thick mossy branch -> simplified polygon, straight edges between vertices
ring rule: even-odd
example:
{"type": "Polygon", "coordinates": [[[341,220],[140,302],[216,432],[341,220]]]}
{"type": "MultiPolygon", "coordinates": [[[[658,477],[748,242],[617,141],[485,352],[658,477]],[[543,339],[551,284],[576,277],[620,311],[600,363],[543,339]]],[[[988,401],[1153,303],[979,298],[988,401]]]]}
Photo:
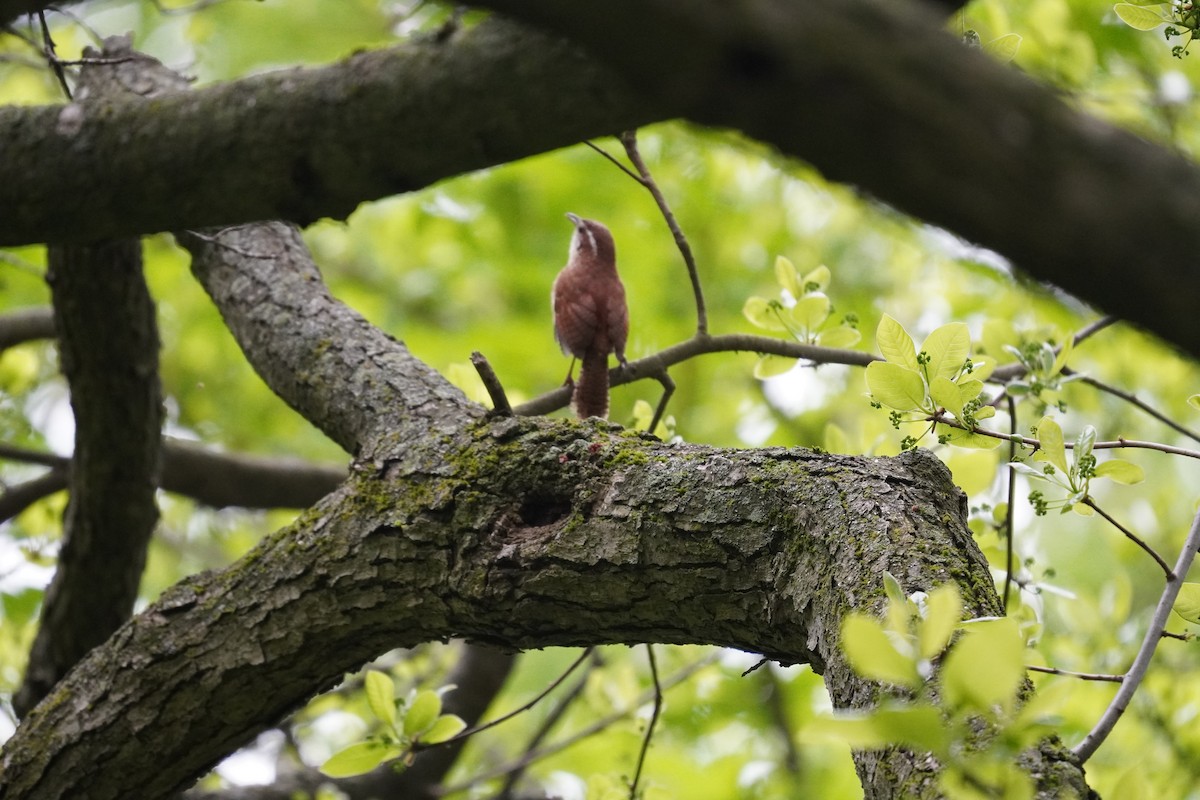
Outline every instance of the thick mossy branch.
{"type": "Polygon", "coordinates": [[[179,584],[90,655],[27,720],[5,748],[0,790],[5,797],[168,797],[234,748],[380,651],[455,636],[516,648],[634,642],[715,643],[757,652],[788,662],[809,662],[822,672],[838,705],[858,705],[878,690],[848,672],[836,646],[839,621],[848,609],[882,606],[881,570],[890,569],[913,591],[955,581],[963,588],[971,614],[997,612],[987,568],[964,525],[962,499],[943,467],[928,454],[911,453],[896,459],[867,459],[779,449],[746,451],[670,446],[603,425],[511,419],[476,425],[429,448],[420,460],[401,449],[358,464],[349,481],[290,528],[275,534],[236,565],[179,584]],[[72,724],[86,708],[87,726],[72,724]]]}

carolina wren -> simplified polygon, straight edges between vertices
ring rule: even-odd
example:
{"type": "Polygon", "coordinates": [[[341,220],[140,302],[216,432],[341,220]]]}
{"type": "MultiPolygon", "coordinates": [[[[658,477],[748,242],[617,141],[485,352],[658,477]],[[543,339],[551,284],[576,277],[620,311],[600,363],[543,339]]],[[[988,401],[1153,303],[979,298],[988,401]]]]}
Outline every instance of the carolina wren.
{"type": "MultiPolygon", "coordinates": [[[[579,418],[606,417],[609,403],[608,354],[613,352],[622,365],[628,364],[624,352],[628,334],[628,312],[624,289],[617,272],[614,240],[604,224],[568,213],[567,217],[576,228],[571,240],[568,262],[554,281],[552,296],[555,336],[562,350],[581,361],[579,380],[574,386],[572,404],[579,418]]],[[[566,382],[571,383],[571,369],[566,382]]]]}

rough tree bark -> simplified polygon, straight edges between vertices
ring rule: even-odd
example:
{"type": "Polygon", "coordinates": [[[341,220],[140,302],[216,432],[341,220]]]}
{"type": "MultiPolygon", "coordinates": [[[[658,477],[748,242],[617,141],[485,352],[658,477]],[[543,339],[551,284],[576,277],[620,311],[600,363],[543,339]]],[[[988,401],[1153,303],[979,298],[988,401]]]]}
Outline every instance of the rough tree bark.
{"type": "MultiPolygon", "coordinates": [[[[275,391],[357,456],[345,484],[233,566],[185,580],[84,659],[24,721],[0,758],[0,793],[6,798],[89,798],[166,797],[185,787],[224,755],[356,666],[387,649],[455,636],[511,648],[626,642],[713,643],[749,650],[789,663],[808,662],[823,675],[838,706],[861,706],[879,700],[880,688],[853,675],[836,649],[839,621],[848,609],[881,607],[880,570],[889,569],[912,591],[957,582],[970,614],[997,614],[999,604],[988,569],[965,526],[963,498],[938,460],[920,451],[886,460],[776,449],[742,451],[668,444],[606,424],[514,418],[491,419],[403,347],[328,295],[294,228],[274,223],[186,239],[198,275],[252,362],[275,391]]],[[[857,756],[868,797],[934,797],[936,774],[927,759],[892,750],[857,756]]],[[[1035,752],[1031,771],[1058,791],[1064,780],[1086,796],[1081,771],[1061,747],[1035,752]]]]}

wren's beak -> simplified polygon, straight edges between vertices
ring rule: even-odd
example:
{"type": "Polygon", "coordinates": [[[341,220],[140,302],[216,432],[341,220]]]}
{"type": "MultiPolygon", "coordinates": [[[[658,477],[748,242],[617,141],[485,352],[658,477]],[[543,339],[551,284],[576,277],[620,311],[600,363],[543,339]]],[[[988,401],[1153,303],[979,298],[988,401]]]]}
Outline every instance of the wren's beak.
{"type": "Polygon", "coordinates": [[[565,216],[568,218],[577,229],[581,227],[583,221],[580,217],[573,213],[568,212],[565,216]]]}

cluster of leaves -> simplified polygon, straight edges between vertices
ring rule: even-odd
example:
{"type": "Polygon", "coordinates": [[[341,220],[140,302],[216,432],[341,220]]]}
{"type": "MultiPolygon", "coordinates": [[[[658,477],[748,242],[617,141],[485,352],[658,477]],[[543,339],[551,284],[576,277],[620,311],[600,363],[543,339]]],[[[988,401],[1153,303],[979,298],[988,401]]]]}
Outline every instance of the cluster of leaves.
{"type": "Polygon", "coordinates": [[[437,692],[430,690],[412,691],[402,703],[396,700],[393,679],[383,672],[367,671],[365,678],[365,691],[370,711],[383,728],[380,732],[335,754],[321,766],[320,771],[330,777],[339,778],[367,773],[386,762],[393,762],[398,770],[410,765],[416,748],[420,745],[432,745],[446,742],[461,733],[466,726],[461,718],[452,714],[442,714],[442,700],[437,692]]]}
{"type": "Polygon", "coordinates": [[[961,622],[962,600],[952,584],[906,596],[898,581],[886,571],[883,579],[889,602],[883,620],[861,613],[848,614],[843,623],[840,642],[851,667],[862,676],[898,688],[912,699],[889,699],[872,710],[841,713],[821,721],[820,732],[840,739],[861,750],[899,745],[932,754],[944,767],[940,782],[946,796],[971,800],[982,798],[1021,800],[1035,796],[1031,778],[1017,766],[1017,755],[1053,731],[1054,693],[1043,692],[1023,703],[1025,641],[1018,622],[1010,618],[982,618],[961,622]],[[947,649],[957,630],[955,643],[947,649]]]}
{"type": "Polygon", "coordinates": [[[1139,483],[1145,478],[1142,468],[1128,461],[1116,458],[1099,462],[1093,451],[1097,432],[1092,425],[1085,425],[1075,442],[1068,461],[1065,439],[1060,425],[1053,418],[1046,416],[1038,423],[1033,432],[1039,437],[1040,446],[1032,460],[1044,463],[1040,469],[1018,461],[1010,464],[1013,469],[1033,480],[1046,482],[1065,491],[1065,498],[1058,500],[1048,500],[1040,490],[1030,491],[1029,499],[1038,515],[1045,515],[1050,508],[1059,508],[1062,514],[1072,510],[1084,516],[1092,516],[1093,508],[1087,504],[1091,479],[1107,478],[1126,485],[1139,483]]]}
{"type": "Polygon", "coordinates": [[[1190,0],[1172,0],[1168,3],[1158,2],[1154,0],[1137,0],[1132,3],[1117,3],[1114,7],[1117,16],[1128,25],[1138,30],[1145,31],[1153,30],[1163,24],[1167,25],[1164,34],[1167,41],[1174,37],[1185,38],[1185,44],[1172,46],[1172,54],[1179,59],[1188,54],[1188,49],[1192,41],[1200,37],[1200,8],[1190,0]]]}
{"type": "Polygon", "coordinates": [[[1056,349],[1050,341],[1027,341],[1020,346],[1004,345],[1003,349],[1015,357],[1026,370],[1024,378],[1011,381],[1006,385],[1006,392],[1017,398],[1034,398],[1044,406],[1053,406],[1062,411],[1066,410],[1064,401],[1060,398],[1062,386],[1083,377],[1077,374],[1065,374],[1064,369],[1074,349],[1074,338],[1067,336],[1061,347],[1056,349]]]}
{"type": "MultiPolygon", "coordinates": [[[[791,261],[780,255],[775,261],[775,275],[781,290],[779,299],[768,299],[756,296],[750,297],[743,306],[743,314],[754,326],[773,332],[786,332],[802,343],[833,348],[847,348],[856,345],[862,336],[856,327],[858,319],[852,314],[833,322],[834,307],[826,291],[831,280],[831,271],[824,264],[801,276],[791,261]]],[[[755,376],[761,379],[786,372],[795,365],[795,360],[771,355],[763,355],[754,369],[755,376]]]]}
{"type": "Polygon", "coordinates": [[[897,428],[904,422],[928,423],[928,428],[918,436],[905,436],[901,449],[912,449],[928,433],[936,430],[938,418],[949,414],[962,427],[946,426],[938,438],[940,443],[951,443],[965,447],[989,449],[999,445],[999,439],[975,433],[976,423],[994,415],[995,409],[982,401],[983,382],[990,374],[996,363],[988,357],[972,359],[970,334],[965,323],[949,323],[931,332],[918,351],[912,338],[899,322],[885,314],[877,327],[876,342],[885,361],[871,363],[866,370],[866,380],[874,406],[889,408],[892,424],[897,428]]]}

